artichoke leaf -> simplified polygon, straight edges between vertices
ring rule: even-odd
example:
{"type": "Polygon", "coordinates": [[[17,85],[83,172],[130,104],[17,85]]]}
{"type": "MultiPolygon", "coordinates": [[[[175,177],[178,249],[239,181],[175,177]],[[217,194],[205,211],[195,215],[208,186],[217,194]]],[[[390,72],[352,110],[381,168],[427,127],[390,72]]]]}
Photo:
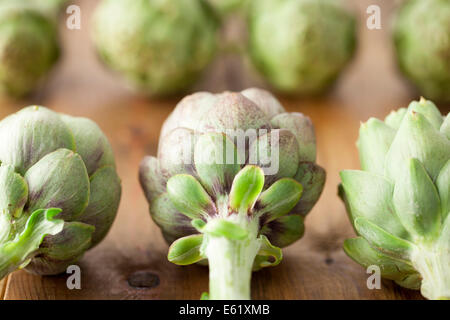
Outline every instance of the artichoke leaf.
{"type": "Polygon", "coordinates": [[[443,222],[449,216],[450,210],[450,159],[442,169],[436,181],[436,185],[438,190],[441,203],[442,211],[441,209],[442,217],[443,222]]]}
{"type": "Polygon", "coordinates": [[[281,262],[283,257],[281,249],[271,244],[267,237],[264,235],[262,235],[258,238],[261,242],[261,246],[259,252],[258,252],[253,265],[253,271],[255,271],[265,267],[276,266],[281,262]]]}
{"type": "Polygon", "coordinates": [[[55,235],[62,231],[64,225],[64,221],[59,219],[53,219],[62,211],[60,209],[49,208],[51,209],[40,209],[33,212],[28,219],[24,230],[12,240],[4,243],[0,244],[0,279],[4,277],[9,273],[25,265],[38,251],[39,246],[47,235],[55,235]]]}
{"type": "Polygon", "coordinates": [[[121,196],[121,182],[113,166],[106,166],[97,170],[90,178],[90,189],[89,204],[83,212],[77,219],[79,221],[94,226],[95,230],[93,233],[91,246],[94,246],[104,238],[109,230],[117,214],[121,196]]]}
{"type": "Polygon", "coordinates": [[[400,109],[392,111],[384,120],[385,123],[392,128],[396,130],[398,130],[407,112],[407,109],[405,108],[400,108],[400,109]]]}
{"type": "Polygon", "coordinates": [[[347,255],[356,262],[367,268],[372,265],[376,265],[380,268],[381,274],[384,277],[391,280],[403,280],[408,275],[418,274],[417,272],[410,263],[404,260],[397,259],[384,254],[378,250],[374,249],[364,238],[359,237],[345,240],[343,248],[347,255]]]}
{"type": "Polygon", "coordinates": [[[355,227],[359,234],[367,240],[371,245],[384,253],[389,256],[400,259],[406,260],[410,260],[410,255],[415,246],[410,242],[399,238],[389,233],[368,220],[364,218],[355,218],[355,227]]]}
{"type": "Polygon", "coordinates": [[[441,134],[439,130],[435,129],[426,118],[422,114],[412,111],[408,111],[391,145],[385,161],[385,172],[388,177],[397,182],[402,180],[401,171],[398,169],[404,167],[407,160],[413,158],[417,159],[422,163],[433,180],[436,178],[442,168],[450,157],[450,142],[448,138],[441,134]]]}
{"type": "Polygon", "coordinates": [[[164,193],[157,197],[151,202],[150,207],[150,211],[152,218],[157,225],[163,230],[163,234],[170,244],[176,239],[192,234],[197,232],[191,225],[189,217],[179,212],[170,199],[168,193],[164,193]]]}
{"type": "Polygon", "coordinates": [[[261,194],[254,207],[258,210],[258,214],[263,215],[264,221],[269,222],[290,212],[296,205],[301,198],[303,189],[302,185],[293,179],[289,178],[284,178],[277,181],[261,194]]]}
{"type": "Polygon", "coordinates": [[[196,234],[177,239],[176,241],[172,243],[169,249],[168,256],[168,260],[173,263],[179,265],[187,265],[195,263],[200,261],[205,258],[202,254],[200,249],[203,242],[203,234],[196,234]]]}
{"type": "Polygon", "coordinates": [[[326,178],[326,173],[324,169],[318,165],[312,162],[300,162],[298,166],[297,172],[293,178],[300,183],[303,187],[303,191],[300,199],[296,205],[293,210],[296,213],[306,216],[317,202],[321,195],[325,184],[326,178]]]}
{"type": "Polygon", "coordinates": [[[14,172],[14,168],[9,165],[2,164],[0,167],[0,184],[2,187],[2,192],[0,192],[0,215],[7,215],[10,217],[16,217],[20,216],[25,205],[28,197],[28,186],[24,179],[18,174],[14,172]]]}
{"type": "Polygon", "coordinates": [[[378,174],[383,174],[384,172],[385,157],[395,136],[395,130],[378,119],[370,118],[367,122],[361,125],[359,133],[359,139],[357,143],[362,170],[378,174]]]}
{"type": "Polygon", "coordinates": [[[200,136],[196,143],[194,154],[195,167],[200,180],[202,184],[208,192],[216,197],[223,195],[230,190],[233,179],[240,170],[240,163],[244,163],[244,159],[239,159],[242,155],[238,154],[236,146],[232,140],[222,133],[207,133],[200,136]]]}
{"type": "MultiPolygon", "coordinates": [[[[271,118],[277,115],[285,112],[285,110],[279,101],[269,92],[265,90],[257,88],[249,88],[242,91],[241,90],[241,94],[253,102],[265,113],[267,117],[271,118]]],[[[292,112],[291,115],[295,115],[292,112]]]]}
{"type": "Polygon", "coordinates": [[[160,165],[159,161],[156,157],[146,156],[142,161],[139,168],[139,181],[146,197],[148,202],[150,203],[158,196],[165,192],[166,180],[163,176],[160,165]]]}
{"type": "Polygon", "coordinates": [[[36,106],[32,106],[23,109],[16,113],[9,116],[1,121],[0,126],[0,136],[5,138],[0,142],[0,161],[14,166],[15,170],[22,175],[32,166],[46,155],[60,148],[65,148],[71,150],[75,150],[75,141],[70,131],[61,119],[59,115],[44,107],[36,106]]]}
{"type": "Polygon", "coordinates": [[[287,177],[292,178],[296,173],[298,168],[298,164],[300,160],[299,151],[299,145],[297,139],[292,132],[286,129],[273,129],[268,133],[260,135],[250,146],[249,151],[249,163],[257,165],[263,169],[266,176],[266,185],[279,179],[287,177]]]}
{"type": "Polygon", "coordinates": [[[229,205],[231,209],[236,212],[243,213],[248,213],[253,207],[264,186],[264,172],[260,167],[251,165],[247,165],[236,175],[233,181],[232,186],[230,193],[229,205]]]}
{"type": "Polygon", "coordinates": [[[418,101],[412,101],[408,107],[408,111],[414,111],[422,114],[430,123],[436,130],[439,130],[443,122],[443,118],[439,110],[433,102],[425,99],[423,97],[418,101]]]}
{"type": "Polygon", "coordinates": [[[282,129],[286,129],[293,133],[296,138],[298,142],[299,150],[299,160],[302,161],[314,162],[316,159],[316,141],[314,127],[310,119],[301,113],[282,113],[275,116],[271,119],[271,123],[274,127],[282,129]]]}
{"type": "Polygon", "coordinates": [[[443,134],[450,140],[450,112],[446,117],[440,129],[440,132],[443,134]]]}
{"type": "Polygon", "coordinates": [[[393,200],[396,212],[406,229],[413,235],[417,237],[422,237],[428,239],[432,239],[439,234],[441,223],[441,215],[440,217],[441,208],[439,196],[437,189],[421,162],[416,159],[409,159],[400,171],[403,171],[403,176],[401,180],[396,183],[394,190],[393,200]]]}
{"type": "Polygon", "coordinates": [[[81,157],[86,166],[89,177],[98,169],[105,166],[110,166],[115,167],[115,162],[112,149],[106,137],[96,123],[89,119],[85,118],[68,116],[69,115],[61,115],[61,118],[71,131],[74,137],[76,145],[76,151],[81,157]]]}
{"type": "Polygon", "coordinates": [[[160,135],[159,144],[161,144],[163,138],[173,130],[177,128],[187,128],[195,131],[197,128],[201,120],[205,115],[209,114],[210,110],[214,105],[217,99],[217,95],[207,92],[197,92],[183,98],[176,106],[172,113],[171,113],[162,126],[160,135]]]}
{"type": "Polygon", "coordinates": [[[245,137],[249,130],[253,130],[263,128],[269,128],[271,127],[267,116],[264,111],[259,108],[256,104],[242,94],[235,92],[225,92],[217,96],[217,97],[212,108],[202,118],[197,127],[197,131],[204,132],[210,131],[212,129],[217,132],[222,132],[229,135],[229,133],[237,132],[237,137],[238,141],[245,137]]]}
{"type": "Polygon", "coordinates": [[[422,280],[422,276],[418,273],[412,273],[414,274],[409,274],[404,278],[399,280],[397,279],[396,278],[395,283],[405,288],[413,290],[419,290],[421,286],[422,280]]]}
{"type": "Polygon", "coordinates": [[[158,150],[158,157],[162,173],[167,177],[169,177],[177,174],[190,173],[194,174],[194,167],[193,169],[194,159],[193,160],[194,153],[194,149],[196,138],[194,131],[186,128],[176,128],[170,132],[163,138],[158,150]]]}
{"type": "Polygon", "coordinates": [[[404,239],[409,239],[409,234],[403,226],[396,213],[392,203],[392,196],[394,191],[394,187],[390,182],[380,175],[368,172],[355,170],[345,170],[340,173],[342,181],[342,186],[344,190],[346,203],[349,209],[348,211],[351,215],[351,221],[359,217],[364,217],[394,235],[404,239]]]}
{"type": "Polygon", "coordinates": [[[167,192],[173,204],[178,211],[184,214],[192,219],[204,217],[207,217],[215,213],[215,206],[211,198],[201,185],[193,176],[186,174],[179,174],[170,178],[167,183],[167,192]]]}
{"type": "Polygon", "coordinates": [[[39,255],[54,260],[72,260],[82,255],[86,250],[90,249],[92,236],[96,227],[80,222],[65,222],[62,230],[58,234],[45,237],[39,249],[39,255]]]}
{"type": "Polygon", "coordinates": [[[242,240],[246,239],[249,235],[249,231],[245,229],[239,225],[231,221],[219,218],[209,220],[201,229],[203,233],[217,237],[224,237],[231,240],[242,240]]]}
{"type": "Polygon", "coordinates": [[[265,235],[273,245],[282,248],[288,246],[296,241],[302,237],[304,233],[304,219],[302,215],[296,214],[289,214],[276,219],[264,225],[261,230],[261,234],[265,235]]]}
{"type": "Polygon", "coordinates": [[[37,209],[44,208],[57,207],[62,209],[61,217],[66,221],[70,221],[76,218],[84,211],[87,206],[89,201],[90,187],[89,178],[83,161],[79,155],[67,149],[60,149],[45,156],[28,170],[25,175],[25,179],[29,187],[29,197],[27,205],[28,211],[32,212],[37,209]]]}

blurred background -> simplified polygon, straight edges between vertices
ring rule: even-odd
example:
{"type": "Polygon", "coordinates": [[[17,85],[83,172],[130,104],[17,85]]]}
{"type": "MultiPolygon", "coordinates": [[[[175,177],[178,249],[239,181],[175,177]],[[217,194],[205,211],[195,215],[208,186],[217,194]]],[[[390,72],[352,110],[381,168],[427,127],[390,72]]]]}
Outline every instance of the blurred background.
{"type": "MultiPolygon", "coordinates": [[[[46,79],[28,97],[17,99],[4,97],[0,99],[0,118],[31,104],[44,105],[57,111],[90,118],[97,122],[110,140],[116,155],[119,174],[123,184],[123,195],[117,219],[105,242],[87,253],[80,263],[83,271],[83,290],[67,291],[64,276],[39,278],[21,271],[13,274],[1,284],[0,297],[7,299],[33,299],[46,298],[71,299],[128,298],[197,299],[207,288],[207,269],[197,266],[183,268],[172,265],[166,261],[167,247],[148,213],[148,207],[137,180],[138,164],[145,154],[156,154],[160,126],[184,94],[168,97],[150,97],[131,88],[118,73],[110,70],[100,60],[92,39],[92,16],[99,0],[72,0],[63,7],[73,4],[81,9],[81,29],[68,29],[66,25],[68,15],[64,9],[58,18],[62,55],[46,79]],[[130,285],[130,279],[137,274],[142,288],[130,285]],[[156,288],[149,285],[155,278],[159,279],[156,288]]],[[[188,92],[207,91],[241,90],[253,86],[267,88],[275,93],[287,110],[305,113],[315,123],[318,145],[318,163],[327,170],[328,178],[323,195],[306,220],[306,233],[304,238],[285,250],[285,260],[276,268],[261,271],[254,275],[253,296],[257,299],[366,299],[419,298],[418,293],[398,288],[388,281],[383,281],[383,290],[367,290],[365,270],[345,256],[341,248],[343,240],[353,234],[342,203],[337,196],[338,174],[340,170],[360,167],[355,144],[360,123],[372,116],[384,118],[390,110],[407,106],[411,100],[419,98],[420,94],[400,73],[395,57],[392,39],[392,17],[401,1],[383,0],[349,0],[343,2],[357,18],[357,44],[354,56],[329,91],[322,95],[309,97],[283,94],[273,89],[255,69],[245,55],[238,54],[239,49],[226,48],[217,55],[188,92]],[[368,7],[375,4],[381,8],[381,29],[369,30],[366,25],[368,7]],[[279,283],[285,283],[281,289],[279,283]]],[[[220,35],[228,44],[247,38],[247,33],[241,17],[237,14],[226,18],[220,35]]],[[[449,113],[449,103],[439,103],[442,114],[449,113]]]]}

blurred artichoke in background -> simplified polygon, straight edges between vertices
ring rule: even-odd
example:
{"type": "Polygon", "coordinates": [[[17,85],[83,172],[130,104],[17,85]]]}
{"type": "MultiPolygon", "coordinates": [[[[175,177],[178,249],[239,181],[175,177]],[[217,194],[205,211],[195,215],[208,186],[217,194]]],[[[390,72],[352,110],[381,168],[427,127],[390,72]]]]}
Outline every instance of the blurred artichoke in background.
{"type": "Polygon", "coordinates": [[[401,70],[421,92],[424,95],[432,99],[444,102],[450,102],[450,1],[446,0],[429,0],[425,1],[411,0],[406,2],[399,11],[396,18],[394,28],[394,40],[398,62],[401,70]]]}
{"type": "Polygon", "coordinates": [[[47,74],[57,61],[59,56],[59,48],[56,17],[56,8],[63,3],[54,1],[44,6],[34,1],[26,1],[0,0],[0,94],[19,97],[30,93],[47,74]]]}
{"type": "Polygon", "coordinates": [[[241,8],[246,5],[246,3],[250,0],[208,0],[217,11],[221,13],[226,14],[232,12],[241,8]]]}
{"type": "Polygon", "coordinates": [[[153,95],[167,95],[186,90],[199,76],[212,59],[216,49],[216,30],[218,26],[217,17],[208,2],[201,0],[104,0],[99,4],[94,17],[94,40],[98,51],[102,59],[108,66],[122,74],[130,83],[143,92],[153,95]]]}
{"type": "Polygon", "coordinates": [[[390,114],[384,122],[373,118],[361,125],[358,146],[362,171],[348,170],[341,172],[342,184],[339,192],[345,202],[349,216],[358,235],[357,238],[345,240],[344,250],[353,260],[366,267],[373,265],[380,267],[381,275],[404,287],[412,289],[421,289],[421,294],[430,299],[450,299],[450,113],[444,118],[432,102],[422,99],[418,102],[412,102],[407,109],[401,109],[390,114]]]}
{"type": "Polygon", "coordinates": [[[98,126],[90,120],[58,114],[43,107],[31,106],[7,117],[0,122],[0,205],[0,279],[20,267],[37,274],[55,274],[65,271],[67,266],[77,261],[87,250],[101,241],[108,231],[116,215],[121,195],[121,185],[115,169],[113,153],[108,141],[98,126]]]}
{"type": "Polygon", "coordinates": [[[250,56],[255,66],[269,82],[278,90],[287,93],[296,93],[309,95],[321,93],[331,85],[352,57],[355,50],[356,34],[355,19],[339,5],[339,1],[321,0],[252,0],[249,6],[248,18],[249,32],[249,44],[250,56]]]}
{"type": "Polygon", "coordinates": [[[183,99],[163,125],[157,157],[145,157],[140,168],[140,181],[149,202],[152,218],[161,229],[164,237],[171,245],[168,256],[169,260],[180,265],[191,264],[208,259],[210,271],[210,299],[249,299],[251,271],[277,264],[283,259],[280,247],[286,247],[302,237],[304,230],[304,218],[319,198],[325,182],[325,171],[315,163],[316,155],[316,144],[313,126],[309,118],[300,113],[287,113],[278,101],[268,92],[258,89],[248,89],[238,93],[225,92],[217,95],[204,92],[193,94],[183,99]]]}

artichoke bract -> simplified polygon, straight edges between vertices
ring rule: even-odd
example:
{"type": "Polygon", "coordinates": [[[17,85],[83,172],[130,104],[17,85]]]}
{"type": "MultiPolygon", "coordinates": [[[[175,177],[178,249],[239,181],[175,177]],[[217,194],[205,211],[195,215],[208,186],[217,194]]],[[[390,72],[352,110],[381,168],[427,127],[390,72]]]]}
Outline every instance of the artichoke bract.
{"type": "Polygon", "coordinates": [[[0,202],[0,279],[18,268],[24,268],[28,271],[43,275],[60,273],[80,258],[85,251],[99,243],[105,236],[113,222],[118,209],[121,193],[121,184],[115,168],[113,153],[108,141],[98,126],[91,120],[56,113],[44,107],[31,106],[7,117],[0,122],[0,202]]]}
{"type": "Polygon", "coordinates": [[[190,87],[213,58],[216,48],[216,30],[218,26],[218,20],[211,6],[204,0],[103,0],[99,5],[94,16],[94,39],[99,55],[108,66],[122,74],[134,87],[143,92],[152,95],[169,95],[183,91],[190,87]]]}
{"type": "Polygon", "coordinates": [[[145,157],[140,166],[140,181],[149,203],[152,218],[161,229],[164,237],[170,245],[168,256],[169,261],[179,265],[208,262],[210,271],[210,299],[249,299],[251,274],[253,270],[278,264],[282,258],[281,248],[288,246],[302,237],[304,230],[304,218],[318,200],[325,182],[325,171],[315,163],[316,147],[314,128],[309,118],[300,113],[287,113],[277,99],[267,91],[251,88],[238,93],[228,92],[217,94],[202,92],[188,96],[182,100],[164,123],[161,133],[157,157],[145,157]]]}
{"type": "Polygon", "coordinates": [[[426,1],[408,0],[400,9],[396,17],[394,27],[394,41],[398,63],[402,72],[419,90],[424,95],[432,99],[444,102],[450,101],[450,2],[446,0],[430,0],[426,1]]]}
{"type": "Polygon", "coordinates": [[[450,115],[443,117],[434,104],[422,98],[421,100],[412,102],[407,109],[403,108],[391,113],[384,121],[373,118],[361,125],[358,143],[359,153],[362,170],[346,170],[341,172],[342,183],[340,187],[340,194],[346,204],[348,214],[358,235],[357,238],[345,240],[344,251],[354,260],[365,267],[375,265],[380,268],[382,276],[406,288],[421,290],[422,295],[430,299],[450,299],[450,131],[450,115]]]}
{"type": "Polygon", "coordinates": [[[52,68],[58,60],[60,53],[55,15],[46,10],[50,8],[39,7],[33,2],[4,0],[0,2],[0,94],[11,96],[18,97],[28,94],[39,84],[52,68]]]}
{"type": "Polygon", "coordinates": [[[334,1],[324,0],[252,0],[249,6],[248,20],[250,57],[256,69],[262,73],[266,80],[278,90],[283,92],[310,95],[322,93],[332,84],[352,57],[355,50],[356,36],[355,19],[334,1]]]}

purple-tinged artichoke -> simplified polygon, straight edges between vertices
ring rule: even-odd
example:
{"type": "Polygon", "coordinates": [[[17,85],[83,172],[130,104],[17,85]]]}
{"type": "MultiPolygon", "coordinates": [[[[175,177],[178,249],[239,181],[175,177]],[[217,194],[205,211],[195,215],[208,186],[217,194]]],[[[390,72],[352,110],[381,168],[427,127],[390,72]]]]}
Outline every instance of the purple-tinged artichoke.
{"type": "Polygon", "coordinates": [[[59,114],[43,107],[31,106],[7,117],[0,122],[0,267],[0,279],[18,268],[24,268],[28,271],[39,274],[56,274],[64,271],[68,265],[75,263],[88,249],[94,246],[104,238],[113,222],[118,208],[121,194],[121,184],[116,172],[113,153],[108,141],[98,126],[90,120],[59,114]]]}
{"type": "Polygon", "coordinates": [[[344,250],[353,260],[366,267],[374,264],[380,268],[382,276],[406,288],[421,290],[422,295],[430,299],[450,299],[450,115],[443,117],[434,104],[422,98],[419,102],[413,101],[407,109],[403,108],[391,113],[384,121],[372,118],[361,125],[358,146],[362,171],[346,170],[341,172],[342,184],[339,192],[345,202],[350,219],[359,237],[345,241],[344,250]]]}
{"type": "Polygon", "coordinates": [[[210,299],[249,299],[251,272],[264,267],[276,265],[282,260],[281,248],[289,245],[302,237],[304,230],[304,218],[319,198],[325,182],[325,171],[315,163],[316,155],[316,144],[313,126],[309,118],[300,113],[287,113],[278,101],[268,92],[258,89],[248,89],[238,93],[227,92],[220,94],[201,92],[184,98],[165,122],[162,129],[157,157],[145,157],[140,168],[140,181],[150,205],[151,216],[159,227],[170,246],[168,259],[176,264],[185,265],[208,260],[210,272],[210,299]]]}

